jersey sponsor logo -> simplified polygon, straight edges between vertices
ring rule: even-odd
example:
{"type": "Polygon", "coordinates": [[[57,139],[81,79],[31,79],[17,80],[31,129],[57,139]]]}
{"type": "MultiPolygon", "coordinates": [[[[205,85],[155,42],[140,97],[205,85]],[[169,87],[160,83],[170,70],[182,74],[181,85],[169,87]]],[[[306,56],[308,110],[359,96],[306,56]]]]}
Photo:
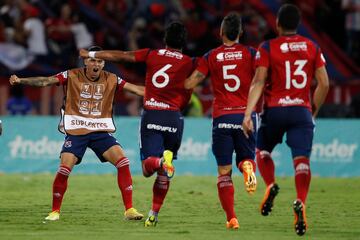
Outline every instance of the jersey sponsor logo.
{"type": "Polygon", "coordinates": [[[289,43],[283,43],[280,45],[280,49],[282,53],[286,53],[290,51],[294,52],[299,51],[307,51],[307,46],[306,42],[293,42],[289,43]]]}
{"type": "Polygon", "coordinates": [[[241,130],[243,129],[241,125],[239,124],[222,123],[221,123],[219,123],[218,126],[219,129],[241,129],[241,130]]]}
{"type": "Polygon", "coordinates": [[[219,61],[238,60],[242,59],[242,51],[237,51],[233,52],[225,52],[225,53],[223,52],[219,53],[216,55],[216,59],[219,61]]]}
{"type": "Polygon", "coordinates": [[[183,58],[183,55],[181,53],[177,52],[173,52],[166,49],[162,49],[158,50],[158,55],[163,56],[179,59],[179,60],[183,58]]]}
{"type": "Polygon", "coordinates": [[[146,101],[145,104],[146,106],[150,106],[154,107],[163,108],[165,109],[170,108],[170,105],[165,103],[156,101],[154,98],[150,98],[152,99],[146,101]]]}
{"type": "Polygon", "coordinates": [[[288,96],[284,97],[286,98],[280,98],[278,102],[278,104],[283,105],[299,105],[304,103],[304,100],[299,98],[296,98],[292,99],[288,96]]]}
{"type": "Polygon", "coordinates": [[[165,132],[175,133],[177,132],[177,128],[173,127],[165,126],[154,124],[147,124],[147,129],[152,129],[165,132]]]}
{"type": "Polygon", "coordinates": [[[261,55],[260,51],[257,51],[256,54],[255,58],[256,60],[260,59],[261,55]]]}

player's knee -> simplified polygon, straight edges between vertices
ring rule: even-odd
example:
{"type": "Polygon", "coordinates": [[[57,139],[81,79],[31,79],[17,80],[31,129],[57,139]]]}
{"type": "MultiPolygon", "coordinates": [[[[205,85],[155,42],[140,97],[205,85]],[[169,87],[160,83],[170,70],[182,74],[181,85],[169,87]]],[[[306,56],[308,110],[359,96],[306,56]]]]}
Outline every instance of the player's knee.
{"type": "Polygon", "coordinates": [[[227,165],[225,166],[218,166],[218,174],[221,175],[231,175],[232,171],[232,165],[227,165]]]}

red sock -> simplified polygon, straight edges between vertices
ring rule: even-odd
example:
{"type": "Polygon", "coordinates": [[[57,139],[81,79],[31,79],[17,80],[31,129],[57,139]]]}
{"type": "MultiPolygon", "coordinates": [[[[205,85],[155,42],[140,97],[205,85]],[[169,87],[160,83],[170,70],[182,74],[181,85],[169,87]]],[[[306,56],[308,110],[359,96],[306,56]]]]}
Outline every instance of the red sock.
{"type": "Polygon", "coordinates": [[[260,173],[266,185],[268,186],[273,183],[275,182],[275,170],[274,163],[271,157],[269,152],[265,151],[261,151],[257,149],[256,152],[257,165],[260,173]]]}
{"type": "Polygon", "coordinates": [[[230,175],[219,175],[218,178],[217,189],[218,187],[218,194],[222,207],[223,208],[225,212],[227,217],[227,221],[231,221],[229,220],[236,217],[236,216],[234,208],[234,189],[231,177],[230,175]]]}
{"type": "Polygon", "coordinates": [[[116,161],[115,165],[118,170],[117,181],[118,179],[118,185],[121,192],[124,205],[126,210],[130,208],[132,208],[132,179],[129,167],[129,162],[128,158],[124,157],[116,161]]]}
{"type": "Polygon", "coordinates": [[[53,196],[52,211],[60,211],[61,206],[64,194],[65,194],[67,187],[67,183],[68,177],[71,171],[72,170],[68,167],[64,165],[60,165],[60,166],[54,180],[53,185],[53,196]]]}
{"type": "Polygon", "coordinates": [[[159,157],[155,157],[151,156],[149,157],[143,161],[144,171],[145,171],[144,174],[146,176],[150,176],[154,174],[161,166],[161,159],[159,157]]]}
{"type": "Polygon", "coordinates": [[[297,194],[297,198],[301,200],[304,204],[305,203],[309,189],[311,179],[310,162],[308,158],[306,157],[301,157],[294,160],[295,176],[295,182],[297,194]]]}
{"type": "Polygon", "coordinates": [[[161,207],[163,203],[167,193],[169,189],[170,183],[169,179],[162,173],[158,172],[158,174],[153,186],[153,194],[152,211],[157,212],[159,212],[161,207]]]}
{"type": "Polygon", "coordinates": [[[238,164],[238,168],[241,173],[243,172],[242,165],[244,161],[248,161],[251,162],[251,163],[253,167],[255,173],[256,171],[256,164],[254,160],[252,159],[245,159],[243,160],[238,164]]]}

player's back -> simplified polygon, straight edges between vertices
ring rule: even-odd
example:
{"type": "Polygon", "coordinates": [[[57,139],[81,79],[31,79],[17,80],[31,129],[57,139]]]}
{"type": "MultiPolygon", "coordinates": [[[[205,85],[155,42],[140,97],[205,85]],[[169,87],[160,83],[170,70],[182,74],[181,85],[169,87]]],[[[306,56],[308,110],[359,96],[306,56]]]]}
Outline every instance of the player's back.
{"type": "Polygon", "coordinates": [[[266,89],[265,90],[265,103],[267,107],[282,106],[303,106],[311,108],[310,99],[310,91],[311,83],[314,77],[315,69],[325,64],[325,61],[318,46],[308,38],[295,34],[296,35],[283,36],[267,41],[262,44],[256,57],[257,66],[262,65],[263,61],[268,61],[269,73],[269,81],[266,89]]]}
{"type": "Polygon", "coordinates": [[[254,72],[253,63],[253,59],[256,51],[250,47],[248,47],[238,43],[231,46],[224,45],[212,50],[204,56],[203,60],[207,61],[214,95],[213,106],[213,116],[214,118],[220,115],[234,113],[242,113],[245,111],[247,102],[248,94],[254,72]]]}
{"type": "Polygon", "coordinates": [[[193,70],[194,66],[193,60],[189,56],[185,55],[178,51],[171,49],[159,49],[155,50],[149,50],[149,51],[145,60],[147,67],[145,84],[144,109],[171,110],[176,110],[174,111],[182,110],[187,105],[191,95],[191,91],[185,89],[184,86],[185,79],[190,75],[193,70]]]}

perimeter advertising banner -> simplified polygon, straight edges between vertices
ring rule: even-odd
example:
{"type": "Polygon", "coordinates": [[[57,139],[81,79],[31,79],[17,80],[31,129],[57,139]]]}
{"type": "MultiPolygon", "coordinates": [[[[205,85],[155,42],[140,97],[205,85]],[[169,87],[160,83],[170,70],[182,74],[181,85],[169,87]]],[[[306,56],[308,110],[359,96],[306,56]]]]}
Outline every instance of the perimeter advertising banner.
{"type": "MultiPolygon", "coordinates": [[[[2,117],[3,125],[3,134],[0,138],[0,172],[7,173],[34,173],[47,172],[54,173],[57,169],[59,162],[59,155],[64,139],[64,135],[57,131],[58,117],[38,117],[30,116],[28,117],[2,117]]],[[[349,120],[340,119],[336,120],[318,120],[316,124],[315,137],[311,159],[312,175],[345,177],[352,176],[360,176],[360,120],[349,120]]],[[[185,127],[182,145],[175,163],[176,169],[176,174],[211,175],[217,175],[216,163],[211,150],[211,119],[191,119],[187,118],[185,122],[185,127]]],[[[114,135],[122,145],[131,163],[131,170],[133,174],[141,174],[141,166],[139,156],[138,140],[139,118],[118,117],[114,120],[118,130],[114,135]]],[[[74,173],[115,173],[114,167],[108,163],[100,163],[95,154],[89,149],[86,153],[81,164],[74,169],[74,173]]],[[[276,148],[273,153],[276,166],[276,173],[280,176],[293,176],[293,169],[290,151],[286,145],[284,136],[284,143],[276,148]]]]}

